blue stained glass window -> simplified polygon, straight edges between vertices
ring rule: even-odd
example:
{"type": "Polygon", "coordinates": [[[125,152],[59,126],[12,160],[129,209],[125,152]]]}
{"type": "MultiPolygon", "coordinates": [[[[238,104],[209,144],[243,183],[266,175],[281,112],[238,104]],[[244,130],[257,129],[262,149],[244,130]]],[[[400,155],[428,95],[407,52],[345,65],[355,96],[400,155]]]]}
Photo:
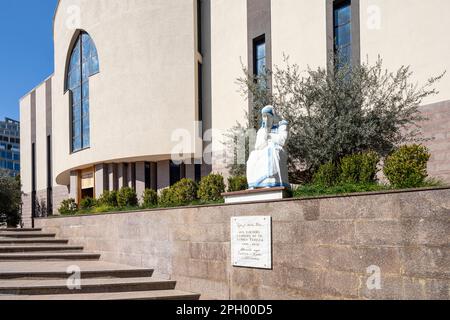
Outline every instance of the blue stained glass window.
{"type": "Polygon", "coordinates": [[[80,99],[84,100],[89,99],[89,82],[84,82],[82,86],[82,96],[80,95],[81,98],[80,99]]]}
{"type": "Polygon", "coordinates": [[[350,24],[346,24],[342,26],[337,28],[336,31],[336,46],[339,47],[341,47],[352,44],[351,43],[351,26],[350,24]]]}
{"type": "Polygon", "coordinates": [[[82,35],[83,54],[83,60],[88,57],[90,56],[91,52],[90,48],[91,40],[91,39],[88,34],[85,33],[83,34],[82,35]]]}
{"type": "Polygon", "coordinates": [[[265,43],[259,43],[257,46],[257,58],[258,60],[263,59],[265,59],[266,55],[266,50],[265,43]]]}
{"type": "Polygon", "coordinates": [[[76,138],[80,136],[81,136],[81,121],[77,119],[77,120],[73,122],[73,137],[76,138]]]}
{"type": "Polygon", "coordinates": [[[351,10],[351,1],[350,0],[339,3],[339,5],[334,7],[334,38],[335,52],[337,59],[338,67],[351,64],[352,54],[352,33],[351,10]]]}
{"type": "Polygon", "coordinates": [[[89,77],[99,72],[99,66],[97,49],[91,37],[87,33],[82,32],[76,41],[70,57],[70,64],[68,69],[67,82],[67,88],[70,92],[71,96],[71,111],[72,153],[90,147],[89,98],[89,77]]]}
{"type": "Polygon", "coordinates": [[[253,68],[253,72],[256,78],[257,83],[262,87],[267,87],[267,83],[265,77],[267,71],[266,46],[265,35],[260,37],[253,40],[253,64],[254,62],[253,68]]]}
{"type": "Polygon", "coordinates": [[[73,105],[72,110],[73,113],[72,118],[72,122],[76,122],[80,121],[81,117],[81,103],[80,103],[76,105],[73,105]]]}
{"type": "Polygon", "coordinates": [[[81,148],[81,141],[79,136],[75,137],[73,139],[73,146],[74,150],[80,150],[81,148]]]}
{"type": "Polygon", "coordinates": [[[72,53],[69,70],[70,71],[76,70],[79,65],[80,61],[80,45],[79,41],[77,41],[72,53]]]}
{"type": "Polygon", "coordinates": [[[83,138],[83,144],[88,145],[90,145],[90,140],[89,135],[84,135],[83,138]]]}
{"type": "Polygon", "coordinates": [[[264,74],[266,66],[266,45],[265,40],[263,37],[262,39],[255,41],[255,49],[254,47],[255,55],[255,75],[257,76],[261,76],[264,74]]]}
{"type": "Polygon", "coordinates": [[[72,90],[72,103],[73,105],[77,105],[80,104],[82,99],[81,94],[81,87],[77,87],[72,90]]]}
{"type": "Polygon", "coordinates": [[[339,7],[336,8],[335,13],[335,17],[334,22],[335,20],[335,25],[343,25],[348,23],[351,22],[351,8],[349,4],[347,3],[346,2],[343,6],[339,7]]]}
{"type": "Polygon", "coordinates": [[[91,75],[93,75],[97,73],[99,73],[99,62],[98,57],[97,50],[95,46],[91,47],[90,68],[91,75]]]}
{"type": "Polygon", "coordinates": [[[84,117],[88,117],[89,115],[89,101],[90,100],[86,99],[84,101],[83,99],[82,108],[82,116],[84,117]]]}
{"type": "Polygon", "coordinates": [[[82,76],[81,78],[83,83],[88,81],[88,79],[90,75],[89,66],[88,67],[88,62],[83,62],[82,67],[82,76]]]}

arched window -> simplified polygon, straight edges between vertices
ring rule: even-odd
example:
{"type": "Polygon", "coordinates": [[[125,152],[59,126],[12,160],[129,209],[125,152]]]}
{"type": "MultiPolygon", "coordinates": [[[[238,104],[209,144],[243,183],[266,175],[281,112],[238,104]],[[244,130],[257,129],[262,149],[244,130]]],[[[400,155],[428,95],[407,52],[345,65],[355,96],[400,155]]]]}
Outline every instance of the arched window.
{"type": "Polygon", "coordinates": [[[93,41],[86,32],[81,32],[76,41],[73,49],[71,53],[66,83],[71,96],[71,151],[74,152],[90,147],[90,128],[89,105],[89,77],[99,72],[99,64],[97,50],[93,41]]]}

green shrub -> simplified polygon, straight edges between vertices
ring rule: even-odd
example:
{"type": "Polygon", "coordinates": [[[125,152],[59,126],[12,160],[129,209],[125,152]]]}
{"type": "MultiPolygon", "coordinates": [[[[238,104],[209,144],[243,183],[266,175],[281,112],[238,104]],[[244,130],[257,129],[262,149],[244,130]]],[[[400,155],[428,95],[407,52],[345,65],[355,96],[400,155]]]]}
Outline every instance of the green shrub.
{"type": "Polygon", "coordinates": [[[225,185],[223,176],[219,174],[210,174],[201,180],[198,192],[198,198],[202,201],[206,202],[213,201],[218,201],[222,199],[222,195],[221,194],[225,192],[225,185]]]}
{"type": "Polygon", "coordinates": [[[85,198],[80,201],[80,206],[79,204],[80,209],[84,210],[88,210],[91,209],[97,205],[97,201],[95,199],[88,197],[86,198],[85,198]]]}
{"type": "Polygon", "coordinates": [[[130,207],[137,206],[138,202],[136,192],[132,189],[128,187],[127,187],[120,189],[120,190],[117,194],[117,203],[119,207],[130,207]]]}
{"type": "Polygon", "coordinates": [[[190,204],[197,199],[198,186],[196,182],[190,179],[182,179],[171,187],[172,191],[172,195],[174,204],[178,206],[190,204]]]}
{"type": "Polygon", "coordinates": [[[336,195],[356,193],[371,192],[390,190],[390,187],[382,184],[374,183],[369,184],[339,184],[329,187],[324,187],[319,185],[309,184],[300,186],[293,191],[295,198],[306,197],[310,197],[336,195]]]}
{"type": "Polygon", "coordinates": [[[172,188],[167,188],[163,190],[162,190],[158,199],[158,204],[161,206],[166,207],[173,206],[175,203],[175,201],[172,188]]]}
{"type": "Polygon", "coordinates": [[[373,151],[368,151],[370,152],[363,153],[361,157],[361,168],[360,175],[359,179],[360,183],[369,183],[376,182],[377,180],[376,176],[379,170],[378,168],[378,164],[381,160],[379,154],[373,151]]]}
{"type": "Polygon", "coordinates": [[[232,192],[243,191],[248,189],[248,182],[246,177],[244,176],[233,176],[228,178],[228,192],[232,192]]]}
{"type": "Polygon", "coordinates": [[[345,183],[356,183],[359,181],[360,169],[360,160],[361,158],[360,154],[354,154],[345,157],[341,159],[340,164],[340,176],[339,178],[340,182],[345,183]]]}
{"type": "Polygon", "coordinates": [[[337,183],[339,176],[339,170],[335,164],[331,162],[329,162],[319,167],[319,168],[316,172],[313,177],[313,183],[316,185],[325,187],[329,187],[333,186],[337,183]]]}
{"type": "Polygon", "coordinates": [[[118,206],[117,199],[117,191],[105,191],[98,201],[100,205],[105,206],[113,207],[117,207],[118,206]]]}
{"type": "Polygon", "coordinates": [[[76,202],[74,199],[68,199],[63,201],[62,201],[58,210],[61,215],[73,215],[77,213],[78,209],[76,202]]]}
{"type": "Polygon", "coordinates": [[[425,146],[414,144],[415,145],[403,146],[401,147],[390,155],[386,160],[384,168],[384,172],[391,184],[393,186],[397,188],[414,188],[423,186],[428,175],[427,172],[427,164],[431,156],[428,150],[425,146]]]}
{"type": "Polygon", "coordinates": [[[144,192],[142,197],[143,201],[143,206],[144,208],[148,208],[155,207],[158,203],[158,196],[156,191],[152,189],[146,189],[144,192]]]}
{"type": "Polygon", "coordinates": [[[110,212],[115,211],[116,208],[115,207],[111,207],[107,205],[103,204],[97,204],[99,205],[91,209],[91,213],[95,213],[93,214],[100,213],[106,213],[110,212]]]}
{"type": "Polygon", "coordinates": [[[423,187],[432,187],[436,188],[440,187],[444,187],[448,186],[444,181],[439,178],[431,177],[430,177],[426,179],[425,180],[422,186],[423,187]]]}
{"type": "Polygon", "coordinates": [[[340,164],[340,182],[346,184],[359,184],[357,183],[365,184],[372,183],[376,181],[376,175],[378,171],[377,166],[380,160],[379,156],[376,152],[370,151],[363,153],[358,153],[342,158],[340,164]]]}

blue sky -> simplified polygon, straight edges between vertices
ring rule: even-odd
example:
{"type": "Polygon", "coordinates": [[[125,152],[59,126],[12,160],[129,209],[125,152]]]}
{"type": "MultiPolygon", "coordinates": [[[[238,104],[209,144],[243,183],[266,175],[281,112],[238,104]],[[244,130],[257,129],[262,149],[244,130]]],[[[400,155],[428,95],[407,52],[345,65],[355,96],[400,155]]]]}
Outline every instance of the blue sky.
{"type": "Polygon", "coordinates": [[[0,11],[0,29],[2,33],[0,48],[0,119],[7,117],[19,120],[19,99],[47,77],[53,73],[53,52],[52,29],[53,16],[57,0],[2,0],[0,11]]]}

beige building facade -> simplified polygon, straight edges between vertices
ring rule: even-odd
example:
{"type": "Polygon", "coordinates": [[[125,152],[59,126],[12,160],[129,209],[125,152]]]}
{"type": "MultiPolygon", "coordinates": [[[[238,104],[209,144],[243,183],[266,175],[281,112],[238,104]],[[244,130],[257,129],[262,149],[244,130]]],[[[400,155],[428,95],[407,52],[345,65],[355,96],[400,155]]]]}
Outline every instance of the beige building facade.
{"type": "MultiPolygon", "coordinates": [[[[145,188],[162,189],[185,177],[197,180],[211,172],[226,172],[223,149],[223,134],[238,122],[244,121],[248,103],[237,90],[236,79],[242,76],[242,64],[257,74],[262,64],[270,68],[283,65],[283,55],[289,55],[291,61],[303,68],[325,66],[337,43],[345,49],[351,62],[375,61],[380,54],[387,68],[395,70],[404,65],[410,65],[419,83],[450,68],[450,21],[444,15],[450,11],[450,2],[446,0],[314,0],[60,0],[54,18],[55,73],[21,99],[21,173],[24,194],[24,221],[29,225],[32,216],[56,213],[60,202],[70,197],[78,200],[87,196],[98,197],[106,190],[117,190],[124,186],[134,187],[140,197],[145,188]]],[[[425,135],[430,138],[429,147],[434,155],[429,168],[431,174],[450,181],[450,74],[438,84],[439,94],[424,102],[423,110],[431,120],[423,125],[425,135]]]]}

